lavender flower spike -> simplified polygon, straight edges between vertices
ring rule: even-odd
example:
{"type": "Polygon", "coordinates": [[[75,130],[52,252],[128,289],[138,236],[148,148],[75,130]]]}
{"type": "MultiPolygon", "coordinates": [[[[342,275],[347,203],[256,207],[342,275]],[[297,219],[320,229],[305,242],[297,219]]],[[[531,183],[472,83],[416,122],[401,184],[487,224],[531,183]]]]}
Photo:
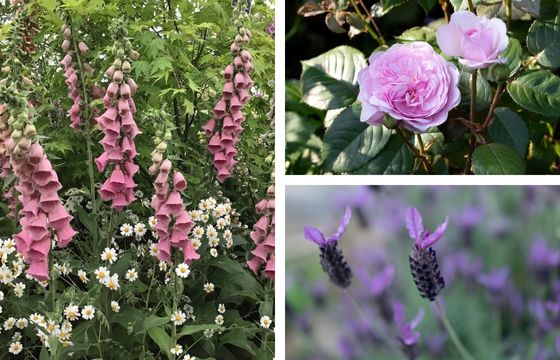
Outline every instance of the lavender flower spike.
{"type": "Polygon", "coordinates": [[[351,284],[352,272],[337,245],[338,241],[345,232],[351,217],[351,210],[348,206],[342,218],[338,229],[335,234],[327,238],[324,235],[319,229],[309,226],[304,226],[304,238],[317,244],[320,250],[320,261],[322,268],[329,276],[331,281],[336,285],[340,287],[345,288],[351,284]]]}
{"type": "Polygon", "coordinates": [[[424,309],[420,309],[415,318],[411,321],[405,324],[405,318],[404,307],[402,303],[396,303],[393,305],[394,321],[397,327],[400,332],[400,336],[402,341],[404,345],[408,346],[412,346],[418,342],[420,336],[419,332],[414,330],[419,324],[422,320],[424,316],[424,309]]]}
{"type": "Polygon", "coordinates": [[[424,230],[423,221],[421,215],[418,210],[414,208],[407,209],[405,217],[406,224],[410,237],[414,240],[415,244],[409,258],[410,269],[415,283],[422,297],[428,298],[432,302],[435,298],[445,286],[445,282],[440,272],[435,250],[430,247],[441,239],[447,227],[448,221],[448,216],[445,220],[431,235],[429,230],[424,230]]]}

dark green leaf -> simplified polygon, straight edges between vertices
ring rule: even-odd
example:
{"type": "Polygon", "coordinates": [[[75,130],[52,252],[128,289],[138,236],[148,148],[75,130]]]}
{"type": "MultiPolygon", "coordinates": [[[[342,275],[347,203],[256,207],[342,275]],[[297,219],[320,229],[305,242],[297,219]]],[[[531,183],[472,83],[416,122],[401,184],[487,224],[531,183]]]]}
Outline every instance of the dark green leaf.
{"type": "Polygon", "coordinates": [[[294,112],[286,112],[286,127],[285,132],[286,134],[287,152],[290,153],[297,150],[304,145],[305,145],[312,135],[322,124],[317,121],[303,117],[294,112]]]}
{"type": "Polygon", "coordinates": [[[513,100],[521,106],[530,111],[547,116],[554,117],[560,115],[560,78],[548,71],[544,70],[538,70],[525,73],[507,85],[507,89],[513,100]]]}
{"type": "Polygon", "coordinates": [[[527,47],[530,53],[537,56],[537,60],[542,66],[554,68],[560,67],[560,15],[553,24],[553,22],[543,22],[536,20],[531,26],[527,35],[527,47]]]}
{"type": "MultiPolygon", "coordinates": [[[[509,38],[508,47],[499,56],[506,59],[505,65],[509,68],[509,76],[512,76],[519,68],[521,64],[522,48],[520,42],[516,39],[511,37],[509,38]]],[[[492,68],[495,66],[503,66],[500,64],[496,64],[489,68],[488,75],[488,79],[496,82],[496,79],[492,77],[492,68]]]]}
{"type": "Polygon", "coordinates": [[[393,9],[402,5],[403,5],[409,1],[407,0],[382,0],[383,14],[386,14],[393,9]]]}
{"type": "Polygon", "coordinates": [[[177,337],[178,339],[183,336],[191,335],[196,333],[210,329],[210,330],[214,330],[219,329],[220,325],[219,327],[217,324],[201,324],[197,325],[187,325],[181,328],[181,330],[177,333],[177,337]]]}
{"type": "Polygon", "coordinates": [[[417,2],[424,10],[427,15],[433,8],[437,3],[437,1],[435,0],[417,0],[417,2]]]}
{"type": "Polygon", "coordinates": [[[405,42],[420,41],[424,41],[434,45],[436,44],[436,31],[432,28],[424,26],[425,27],[414,27],[409,29],[405,31],[400,35],[395,38],[405,42]]]}
{"type": "Polygon", "coordinates": [[[354,172],[356,174],[376,174],[380,175],[401,174],[409,174],[413,169],[414,159],[410,151],[404,143],[401,138],[396,135],[392,135],[385,147],[374,159],[361,168],[354,172]]]}
{"type": "Polygon", "coordinates": [[[336,117],[324,136],[322,153],[324,168],[327,171],[332,171],[337,173],[353,171],[363,166],[371,160],[384,148],[392,132],[383,126],[372,126],[360,121],[361,106],[355,105],[344,110],[336,117]]]}
{"type": "Polygon", "coordinates": [[[346,46],[340,46],[310,60],[302,61],[303,72],[301,77],[302,91],[303,95],[302,100],[309,105],[322,110],[341,108],[352,104],[356,99],[359,90],[357,86],[357,73],[367,65],[363,54],[359,51],[353,48],[346,46]]]}
{"type": "Polygon", "coordinates": [[[472,164],[473,172],[478,175],[519,175],[525,173],[525,165],[522,159],[516,151],[505,145],[496,143],[492,143],[479,146],[475,150],[472,157],[472,164]]]}
{"type": "Polygon", "coordinates": [[[494,140],[494,141],[508,146],[516,150],[523,159],[527,152],[529,141],[529,131],[525,123],[517,113],[506,107],[499,107],[494,110],[495,118],[488,131],[494,140]]]}

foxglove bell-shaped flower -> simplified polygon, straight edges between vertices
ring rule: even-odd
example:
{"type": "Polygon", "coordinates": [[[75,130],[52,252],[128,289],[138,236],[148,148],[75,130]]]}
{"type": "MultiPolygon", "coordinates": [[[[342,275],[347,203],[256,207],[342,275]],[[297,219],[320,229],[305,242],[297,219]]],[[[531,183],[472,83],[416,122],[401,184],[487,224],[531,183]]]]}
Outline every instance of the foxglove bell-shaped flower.
{"type": "Polygon", "coordinates": [[[438,294],[445,286],[445,281],[441,275],[435,252],[431,246],[437,242],[443,235],[447,227],[448,222],[448,218],[437,228],[433,234],[430,234],[429,230],[424,230],[423,220],[418,210],[414,208],[409,208],[406,213],[406,225],[410,236],[414,241],[414,246],[409,259],[410,269],[415,283],[422,297],[428,298],[432,302],[438,294]]]}
{"type": "Polygon", "coordinates": [[[319,229],[311,226],[304,226],[304,237],[308,240],[313,242],[319,246],[320,252],[320,262],[323,270],[328,274],[331,281],[336,285],[343,288],[347,288],[351,284],[352,272],[345,259],[341,251],[338,247],[338,241],[344,233],[350,221],[352,213],[350,208],[347,207],[339,225],[337,232],[333,235],[327,238],[324,235],[319,229]]]}
{"type": "Polygon", "coordinates": [[[254,273],[258,274],[259,270],[264,266],[263,275],[274,280],[275,270],[275,209],[274,188],[271,184],[267,190],[268,197],[256,204],[255,211],[262,216],[260,218],[254,226],[253,230],[250,234],[251,239],[255,242],[256,247],[251,253],[255,256],[247,262],[248,265],[254,273]]]}

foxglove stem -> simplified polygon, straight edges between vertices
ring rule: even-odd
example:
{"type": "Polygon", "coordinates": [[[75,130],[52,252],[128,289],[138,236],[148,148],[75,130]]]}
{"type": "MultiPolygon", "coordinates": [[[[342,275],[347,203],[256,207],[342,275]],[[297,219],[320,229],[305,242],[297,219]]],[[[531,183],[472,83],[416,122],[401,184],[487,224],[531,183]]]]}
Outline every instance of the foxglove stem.
{"type": "Polygon", "coordinates": [[[392,337],[389,336],[387,331],[381,327],[376,325],[380,324],[379,322],[369,321],[370,317],[348,289],[344,289],[347,296],[351,301],[359,317],[363,319],[368,319],[369,326],[371,330],[377,332],[375,335],[381,336],[387,345],[396,351],[399,351],[399,346],[392,337]]]}
{"type": "MultiPolygon", "coordinates": [[[[94,163],[94,159],[92,149],[91,128],[88,95],[85,79],[85,70],[80,56],[80,52],[73,30],[72,32],[72,39],[74,51],[79,68],[78,76],[80,77],[80,82],[82,86],[82,94],[84,101],[85,125],[84,133],[85,131],[88,159],[88,173],[90,180],[90,193],[92,204],[92,212],[94,216],[98,216],[97,200],[95,186],[94,163]]],[[[93,241],[97,246],[98,240],[98,229],[97,222],[96,220],[93,230],[93,241]]],[[[94,253],[98,254],[98,249],[94,249],[94,253]]]]}
{"type": "Polygon", "coordinates": [[[466,349],[460,340],[458,336],[451,325],[439,301],[439,297],[435,299],[435,304],[445,328],[449,335],[452,341],[459,352],[463,360],[474,360],[474,358],[466,349]]]}

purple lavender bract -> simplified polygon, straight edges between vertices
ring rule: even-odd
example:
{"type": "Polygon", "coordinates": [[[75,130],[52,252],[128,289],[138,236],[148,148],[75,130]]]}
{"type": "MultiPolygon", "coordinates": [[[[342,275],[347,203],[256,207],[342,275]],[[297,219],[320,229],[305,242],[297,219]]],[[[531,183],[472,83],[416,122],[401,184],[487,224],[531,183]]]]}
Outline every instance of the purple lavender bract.
{"type": "Polygon", "coordinates": [[[351,284],[352,272],[347,263],[341,251],[336,244],[345,231],[349,223],[351,216],[351,210],[348,206],[342,218],[337,232],[328,238],[325,238],[324,234],[317,228],[310,226],[304,226],[304,238],[317,244],[320,250],[320,262],[323,270],[328,274],[331,281],[336,285],[340,287],[345,288],[351,284]]]}
{"type": "Polygon", "coordinates": [[[413,279],[422,297],[428,298],[430,301],[434,301],[436,297],[445,286],[445,282],[442,276],[437,261],[436,252],[430,247],[442,237],[447,227],[448,218],[439,226],[433,234],[424,229],[422,218],[418,210],[414,208],[410,208],[406,214],[406,223],[410,237],[414,240],[415,244],[409,258],[409,263],[413,279]]]}

